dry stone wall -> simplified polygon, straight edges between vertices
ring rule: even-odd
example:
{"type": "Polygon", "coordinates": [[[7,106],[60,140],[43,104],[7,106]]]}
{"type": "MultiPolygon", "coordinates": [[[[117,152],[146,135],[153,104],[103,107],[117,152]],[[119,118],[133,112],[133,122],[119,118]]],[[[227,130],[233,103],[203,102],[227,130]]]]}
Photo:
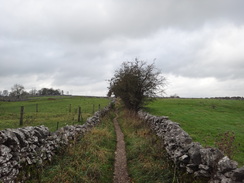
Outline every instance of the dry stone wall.
{"type": "Polygon", "coordinates": [[[192,138],[181,128],[179,124],[171,121],[167,117],[163,116],[159,117],[151,115],[147,113],[140,111],[139,113],[139,117],[146,122],[155,133],[162,139],[167,152],[169,156],[174,162],[177,166],[184,168],[188,173],[193,174],[197,177],[205,177],[209,178],[210,183],[244,183],[244,166],[238,169],[238,162],[231,160],[226,156],[217,148],[203,148],[199,142],[193,142],[192,138]]]}
{"type": "Polygon", "coordinates": [[[9,183],[15,182],[15,181],[18,176],[20,171],[24,171],[25,167],[30,165],[35,166],[42,166],[43,162],[47,161],[51,161],[53,157],[58,151],[62,147],[68,146],[70,141],[74,140],[75,138],[80,137],[89,130],[93,127],[100,122],[100,118],[106,114],[110,109],[113,104],[112,102],[109,106],[95,113],[92,117],[88,118],[84,125],[73,125],[63,127],[52,134],[47,127],[43,126],[39,126],[33,127],[31,126],[22,128],[14,129],[7,129],[0,132],[0,182],[9,183]]]}

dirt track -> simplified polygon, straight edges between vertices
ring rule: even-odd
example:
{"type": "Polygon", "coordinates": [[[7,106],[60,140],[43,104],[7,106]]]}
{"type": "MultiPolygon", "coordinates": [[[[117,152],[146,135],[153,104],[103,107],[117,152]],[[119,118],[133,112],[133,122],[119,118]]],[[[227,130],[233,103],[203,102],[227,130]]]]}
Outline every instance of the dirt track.
{"type": "Polygon", "coordinates": [[[127,170],[127,166],[126,153],[125,148],[124,135],[121,130],[121,129],[117,120],[117,113],[116,116],[113,121],[114,121],[114,125],[116,133],[117,141],[117,145],[115,153],[114,179],[113,183],[129,183],[130,181],[130,179],[127,170]]]}

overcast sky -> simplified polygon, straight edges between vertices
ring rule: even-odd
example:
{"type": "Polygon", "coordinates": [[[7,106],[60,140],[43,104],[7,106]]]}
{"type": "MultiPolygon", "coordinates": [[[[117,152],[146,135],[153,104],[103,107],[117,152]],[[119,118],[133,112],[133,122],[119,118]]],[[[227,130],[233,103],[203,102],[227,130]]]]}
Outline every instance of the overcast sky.
{"type": "Polygon", "coordinates": [[[160,69],[167,79],[166,96],[177,94],[182,97],[244,96],[244,0],[124,0],[6,0],[0,0],[0,90],[6,89],[10,91],[12,86],[17,83],[23,85],[27,91],[34,88],[38,90],[44,87],[60,89],[75,95],[107,95],[108,80],[113,76],[115,70],[119,68],[123,61],[133,61],[136,57],[149,63],[153,63],[154,58],[156,67],[160,69]]]}

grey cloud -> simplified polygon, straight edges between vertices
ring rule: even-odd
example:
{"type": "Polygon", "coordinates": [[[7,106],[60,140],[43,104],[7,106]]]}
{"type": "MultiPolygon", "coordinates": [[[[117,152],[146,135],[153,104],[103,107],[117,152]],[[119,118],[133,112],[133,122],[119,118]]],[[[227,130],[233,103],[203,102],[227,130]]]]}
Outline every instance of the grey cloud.
{"type": "MultiPolygon", "coordinates": [[[[202,82],[206,78],[214,78],[221,82],[225,80],[240,80],[244,78],[243,71],[243,61],[244,23],[243,14],[244,0],[238,0],[233,1],[229,0],[204,1],[188,0],[179,1],[175,0],[131,0],[119,1],[107,0],[103,1],[57,0],[28,1],[12,0],[6,1],[0,0],[1,4],[0,9],[0,82],[2,86],[1,90],[8,86],[6,81],[12,85],[17,82],[30,83],[29,85],[37,84],[37,87],[62,87],[67,89],[72,88],[77,94],[81,89],[83,93],[90,93],[92,87],[96,88],[97,94],[100,87],[101,93],[105,94],[107,84],[105,80],[111,78],[115,69],[124,61],[132,60],[136,57],[151,62],[156,58],[155,64],[165,73],[179,76],[178,79],[190,83],[192,78],[199,78],[202,82]]],[[[200,90],[201,86],[196,87],[200,90]]]]}
{"type": "Polygon", "coordinates": [[[64,1],[41,1],[37,2],[25,1],[20,1],[17,4],[10,1],[4,2],[1,10],[3,16],[0,20],[2,25],[2,29],[12,32],[18,36],[27,36],[47,35],[53,38],[55,36],[59,39],[65,39],[73,41],[98,41],[103,39],[112,35],[120,35],[132,37],[144,36],[152,33],[160,28],[171,27],[176,27],[180,28],[185,27],[194,28],[202,25],[207,22],[212,21],[227,19],[232,22],[243,23],[243,13],[242,9],[244,2],[240,0],[235,1],[225,0],[217,0],[214,4],[211,0],[203,1],[188,0],[184,1],[169,0],[163,1],[159,0],[149,1],[144,0],[124,1],[117,2],[109,0],[102,2],[98,1],[94,2],[80,1],[64,1]]]}
{"type": "Polygon", "coordinates": [[[171,75],[166,75],[169,81],[169,86],[166,90],[166,95],[169,96],[174,94],[178,94],[181,97],[193,97],[191,96],[198,97],[216,97],[223,96],[221,97],[230,96],[243,96],[244,87],[244,83],[243,79],[230,79],[219,81],[214,78],[209,77],[205,78],[190,78],[178,76],[171,75]]]}
{"type": "Polygon", "coordinates": [[[153,52],[155,56],[159,58],[158,65],[162,68],[164,72],[189,77],[214,77],[218,79],[237,78],[244,78],[244,71],[243,62],[244,54],[242,51],[244,35],[243,32],[244,28],[242,26],[241,28],[233,26],[213,26],[210,28],[202,29],[190,32],[180,30],[176,31],[161,31],[155,38],[159,38],[159,41],[152,40],[148,40],[147,44],[152,44],[154,47],[149,46],[149,52],[153,52]]]}
{"type": "Polygon", "coordinates": [[[59,61],[60,57],[63,55],[57,50],[55,50],[59,48],[55,48],[49,43],[43,43],[24,41],[23,40],[15,42],[11,40],[7,41],[4,41],[0,47],[0,60],[1,66],[0,71],[0,75],[9,75],[14,74],[19,75],[19,74],[42,73],[47,73],[55,71],[55,66],[59,61]]]}

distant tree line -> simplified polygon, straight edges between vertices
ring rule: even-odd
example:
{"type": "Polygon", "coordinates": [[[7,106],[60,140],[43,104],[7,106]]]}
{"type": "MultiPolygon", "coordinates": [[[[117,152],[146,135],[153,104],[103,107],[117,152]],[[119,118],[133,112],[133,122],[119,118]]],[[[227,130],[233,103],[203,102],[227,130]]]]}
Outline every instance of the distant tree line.
{"type": "Polygon", "coordinates": [[[231,97],[225,96],[227,97],[214,97],[214,99],[220,99],[233,100],[244,100],[244,97],[239,96],[235,96],[231,97]]]}
{"type": "MultiPolygon", "coordinates": [[[[244,97],[238,96],[234,96],[230,97],[226,96],[227,97],[209,97],[211,98],[205,97],[205,99],[214,99],[229,100],[244,100],[244,97]]],[[[175,94],[173,95],[172,95],[168,97],[160,97],[163,98],[181,98],[177,95],[175,94]]],[[[188,98],[184,98],[182,99],[186,99],[188,98]]],[[[193,97],[192,99],[194,99],[193,97]]]]}
{"type": "Polygon", "coordinates": [[[62,91],[58,89],[54,90],[56,89],[50,88],[43,88],[39,90],[38,90],[36,94],[34,95],[63,95],[63,91],[62,91]]]}
{"type": "Polygon", "coordinates": [[[63,90],[50,88],[43,88],[39,90],[33,89],[28,92],[26,91],[25,90],[24,86],[19,84],[15,84],[11,89],[10,93],[8,90],[6,90],[0,91],[0,96],[3,97],[14,98],[19,99],[24,98],[30,96],[39,96],[56,95],[64,95],[64,94],[63,90]]]}

